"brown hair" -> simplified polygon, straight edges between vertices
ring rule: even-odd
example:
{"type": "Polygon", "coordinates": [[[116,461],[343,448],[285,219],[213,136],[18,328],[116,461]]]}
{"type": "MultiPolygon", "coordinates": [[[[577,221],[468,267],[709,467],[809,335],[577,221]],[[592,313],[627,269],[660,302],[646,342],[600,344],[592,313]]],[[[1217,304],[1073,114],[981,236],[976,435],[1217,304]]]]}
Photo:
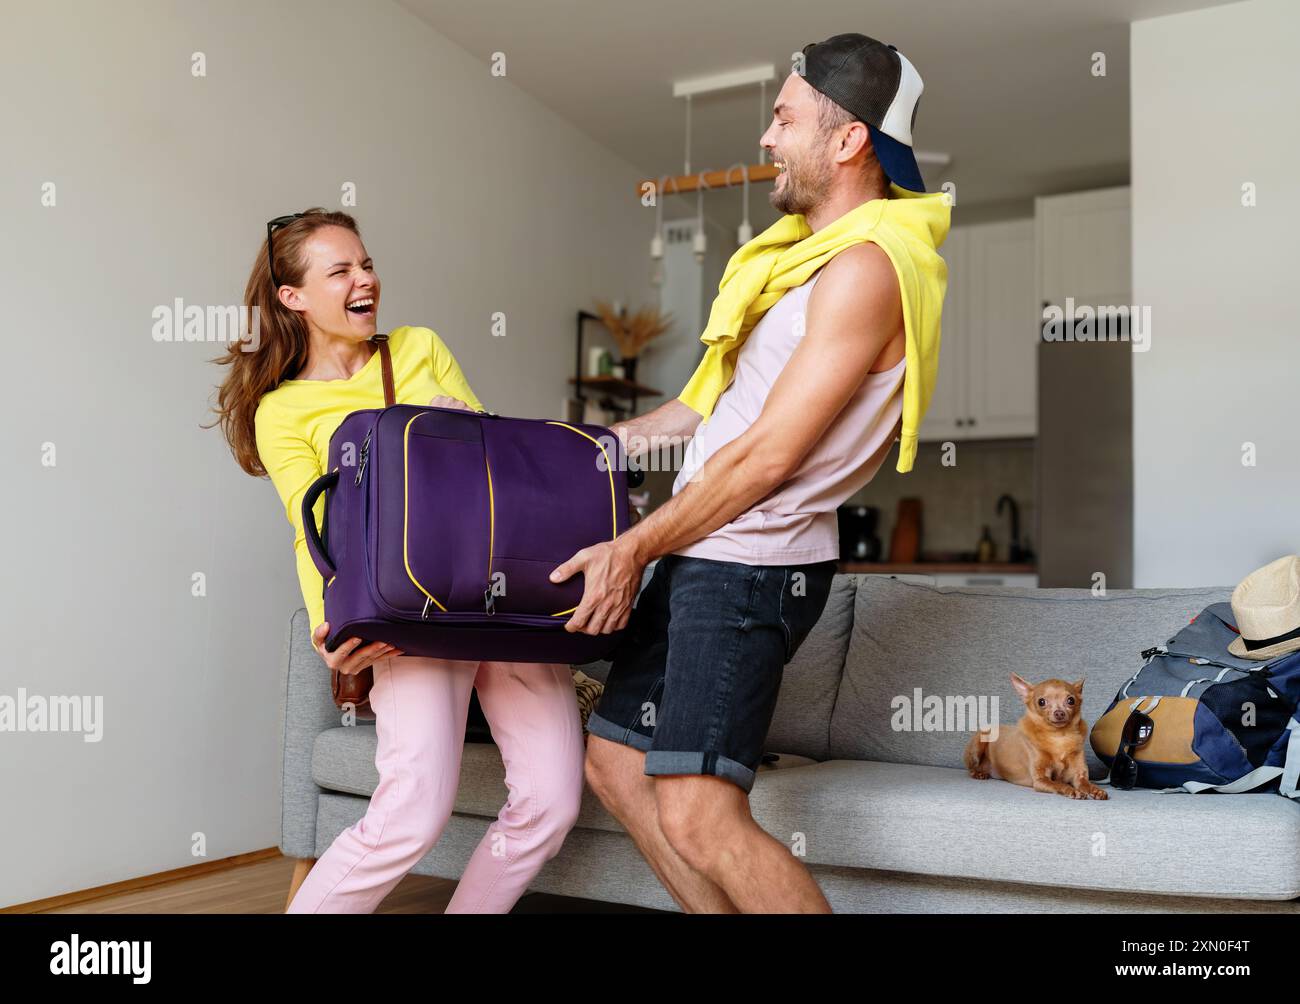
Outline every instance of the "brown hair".
{"type": "MultiPolygon", "coordinates": [[[[211,361],[231,368],[218,390],[217,420],[239,466],[250,475],[267,475],[256,448],[254,416],[262,396],[303,369],[307,361],[309,341],[307,323],[301,314],[286,307],[279,301],[272,283],[268,261],[267,242],[264,238],[245,287],[244,306],[248,309],[241,322],[248,325],[255,315],[260,323],[255,351],[244,351],[243,346],[253,332],[241,331],[241,341],[233,341],[225,355],[211,361]]],[[[343,227],[361,236],[356,221],[349,214],[316,208],[307,209],[301,217],[274,231],[275,277],[283,284],[301,286],[308,264],[304,245],[316,230],[330,225],[343,227]]]]}
{"type": "MultiPolygon", "coordinates": [[[[863,121],[815,88],[813,94],[818,110],[818,138],[827,139],[836,130],[854,121],[863,121]]],[[[875,187],[884,189],[888,197],[889,191],[889,180],[878,160],[873,143],[863,160],[863,177],[875,187]]]]}

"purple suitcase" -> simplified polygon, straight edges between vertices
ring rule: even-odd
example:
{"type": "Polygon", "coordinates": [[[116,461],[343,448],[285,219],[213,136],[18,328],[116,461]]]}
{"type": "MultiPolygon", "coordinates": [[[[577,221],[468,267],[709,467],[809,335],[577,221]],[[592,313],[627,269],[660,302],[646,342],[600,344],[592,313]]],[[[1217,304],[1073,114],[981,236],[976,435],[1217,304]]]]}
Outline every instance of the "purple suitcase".
{"type": "Polygon", "coordinates": [[[325,617],[332,628],[324,646],[331,652],[348,637],[392,643],[407,654],[452,659],[582,663],[606,657],[624,632],[592,636],[563,627],[581,599],[584,579],[581,572],[559,585],[548,581],[550,572],[582,548],[617,536],[628,528],[628,474],[618,437],[602,426],[535,419],[520,419],[462,410],[400,404],[348,414],[331,438],[328,472],[312,484],[301,502],[305,534],[311,557],[323,577],[325,617]],[[326,493],[323,541],[312,511],[320,494],[326,493]]]}

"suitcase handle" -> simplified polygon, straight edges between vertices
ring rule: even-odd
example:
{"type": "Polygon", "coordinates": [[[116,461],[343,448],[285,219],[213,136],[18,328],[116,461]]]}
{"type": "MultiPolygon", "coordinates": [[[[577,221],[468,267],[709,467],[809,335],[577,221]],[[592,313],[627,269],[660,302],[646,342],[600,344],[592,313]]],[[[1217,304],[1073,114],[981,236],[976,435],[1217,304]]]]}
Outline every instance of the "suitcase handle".
{"type": "Polygon", "coordinates": [[[336,570],[329,558],[317,527],[313,510],[317,499],[327,490],[336,486],[340,476],[337,470],[317,478],[307,490],[302,499],[302,515],[305,538],[309,552],[316,567],[326,582],[333,578],[336,570]]]}

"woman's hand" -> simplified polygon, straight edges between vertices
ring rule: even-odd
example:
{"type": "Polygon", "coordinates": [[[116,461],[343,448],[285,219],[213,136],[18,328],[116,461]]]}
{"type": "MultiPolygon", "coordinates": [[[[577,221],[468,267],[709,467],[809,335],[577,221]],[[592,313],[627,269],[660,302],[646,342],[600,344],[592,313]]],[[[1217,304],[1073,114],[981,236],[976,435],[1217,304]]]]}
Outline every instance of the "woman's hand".
{"type": "Polygon", "coordinates": [[[324,642],[328,636],[329,626],[328,622],[323,622],[313,635],[313,644],[321,658],[331,670],[336,670],[345,675],[355,675],[370,666],[379,659],[391,656],[400,656],[405,653],[388,643],[375,642],[363,645],[363,639],[352,638],[342,642],[334,652],[327,652],[324,648],[324,642]]]}
{"type": "Polygon", "coordinates": [[[431,399],[430,406],[446,408],[454,408],[463,410],[474,411],[469,405],[458,399],[444,395],[438,395],[431,399]]]}

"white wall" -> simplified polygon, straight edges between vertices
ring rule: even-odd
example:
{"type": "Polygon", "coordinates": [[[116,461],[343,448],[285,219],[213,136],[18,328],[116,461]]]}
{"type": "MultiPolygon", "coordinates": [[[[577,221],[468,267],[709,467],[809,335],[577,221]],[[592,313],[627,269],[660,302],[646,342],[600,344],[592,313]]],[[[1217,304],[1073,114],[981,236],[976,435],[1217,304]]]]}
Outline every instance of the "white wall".
{"type": "Polygon", "coordinates": [[[1300,8],[1291,0],[1253,0],[1212,9],[1138,22],[1132,28],[1132,175],[1134,300],[1152,308],[1152,349],[1134,354],[1135,586],[1232,585],[1254,568],[1300,548],[1300,322],[1295,298],[1300,214],[1295,191],[1300,139],[1294,120],[1300,77],[1294,51],[1300,32],[1300,8]],[[1257,206],[1242,207],[1242,185],[1256,186],[1257,206]],[[1256,467],[1241,464],[1245,443],[1256,445],[1256,467]]]}
{"type": "Polygon", "coordinates": [[[381,329],[412,322],[432,326],[451,345],[481,399],[497,413],[557,416],[571,370],[574,312],[597,296],[640,304],[651,298],[647,253],[654,217],[634,196],[642,175],[393,2],[299,1],[8,4],[0,40],[0,183],[4,231],[0,259],[6,301],[3,445],[6,564],[0,695],[103,695],[103,741],[86,744],[79,735],[0,732],[0,906],[193,864],[192,834],[206,835],[206,860],[276,845],[279,831],[278,694],[282,642],[289,613],[301,604],[292,561],[292,534],[271,484],[239,472],[216,430],[201,430],[219,371],[216,344],[155,343],[150,310],[177,297],[201,305],[238,303],[267,219],[313,205],[338,206],[343,182],[358,185],[357,216],[384,283],[381,329]],[[508,336],[491,338],[488,318],[498,309],[508,316],[508,336]],[[207,77],[191,76],[191,52],[206,53],[207,77]],[[57,184],[57,206],[41,206],[43,183],[57,184]],[[206,574],[207,597],[190,595],[194,572],[206,574]],[[56,444],[57,466],[41,465],[44,443],[56,444]]]}
{"type": "Polygon", "coordinates": [[[706,218],[707,245],[703,263],[696,261],[692,241],[698,223],[693,217],[664,220],[665,254],[662,262],[664,282],[658,289],[658,306],[662,312],[672,315],[673,323],[669,330],[651,343],[638,367],[638,381],[664,393],[651,404],[676,396],[690,379],[704,352],[704,346],[699,339],[708,322],[710,310],[727,263],[737,247],[734,230],[706,218]]]}

